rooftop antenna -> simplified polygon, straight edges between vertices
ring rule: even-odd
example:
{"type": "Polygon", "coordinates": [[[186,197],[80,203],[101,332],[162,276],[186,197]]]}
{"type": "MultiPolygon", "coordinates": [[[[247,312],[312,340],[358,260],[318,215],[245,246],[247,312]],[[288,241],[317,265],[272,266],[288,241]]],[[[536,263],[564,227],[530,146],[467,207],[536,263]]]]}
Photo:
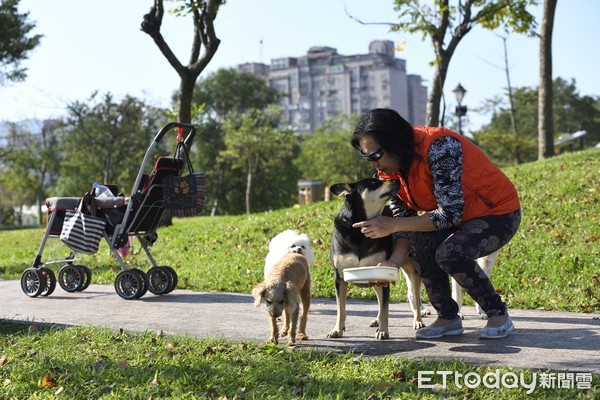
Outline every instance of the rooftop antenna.
{"type": "Polygon", "coordinates": [[[259,61],[260,63],[264,63],[263,56],[263,40],[261,37],[259,44],[259,61]]]}

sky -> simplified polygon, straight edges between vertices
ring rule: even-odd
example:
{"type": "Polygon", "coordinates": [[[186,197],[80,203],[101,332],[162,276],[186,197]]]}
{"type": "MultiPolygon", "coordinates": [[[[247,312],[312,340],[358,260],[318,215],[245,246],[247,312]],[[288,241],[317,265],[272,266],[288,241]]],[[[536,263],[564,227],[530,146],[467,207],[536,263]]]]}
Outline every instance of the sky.
{"type": "MultiPolygon", "coordinates": [[[[29,13],[29,19],[36,24],[35,33],[44,35],[39,47],[32,51],[23,65],[28,69],[26,81],[0,85],[0,121],[17,122],[26,119],[44,119],[66,115],[66,105],[75,101],[87,101],[95,90],[102,94],[110,93],[118,100],[129,94],[158,106],[168,106],[172,95],[179,85],[179,78],[148,35],[139,30],[141,21],[152,5],[153,0],[52,0],[21,0],[19,11],[29,13]]],[[[204,77],[220,68],[230,68],[246,62],[261,62],[269,64],[272,58],[304,56],[313,45],[334,47],[342,55],[365,54],[372,40],[390,40],[405,47],[395,56],[406,61],[407,73],[420,75],[428,87],[433,75],[433,51],[429,40],[399,32],[391,32],[387,25],[363,25],[350,18],[346,12],[365,22],[396,22],[397,16],[392,0],[228,0],[219,12],[215,24],[216,33],[221,42],[216,54],[200,77],[204,77]]],[[[452,59],[444,90],[448,110],[453,110],[456,103],[452,91],[460,83],[467,91],[462,103],[470,108],[462,127],[467,131],[489,122],[489,115],[475,111],[488,99],[503,95],[507,86],[502,35],[475,27],[460,43],[452,59]]],[[[575,81],[581,95],[600,96],[600,80],[597,75],[600,62],[600,25],[597,18],[600,13],[600,0],[559,0],[556,12],[553,39],[553,76],[575,81]]],[[[507,43],[510,76],[512,87],[537,87],[539,80],[539,40],[516,34],[508,34],[507,43]]],[[[193,31],[191,19],[165,13],[161,31],[167,42],[183,64],[187,64],[193,31]]],[[[541,6],[531,9],[541,26],[541,6]]]]}

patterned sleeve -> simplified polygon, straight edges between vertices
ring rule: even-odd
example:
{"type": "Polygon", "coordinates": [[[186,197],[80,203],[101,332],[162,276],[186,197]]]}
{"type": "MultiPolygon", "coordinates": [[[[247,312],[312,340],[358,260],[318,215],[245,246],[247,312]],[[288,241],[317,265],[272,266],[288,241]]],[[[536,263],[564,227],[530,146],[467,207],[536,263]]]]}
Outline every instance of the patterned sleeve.
{"type": "Polygon", "coordinates": [[[432,175],[434,189],[434,194],[437,200],[438,208],[427,213],[436,229],[440,230],[460,225],[462,221],[464,208],[464,200],[462,186],[462,176],[463,172],[462,165],[463,156],[462,147],[459,140],[450,136],[445,136],[436,140],[431,146],[428,152],[428,161],[432,175]]]}
{"type": "MultiPolygon", "coordinates": [[[[397,218],[398,217],[402,217],[415,216],[417,215],[416,211],[415,211],[410,208],[397,196],[396,196],[391,199],[390,204],[390,209],[392,212],[393,217],[397,218]]],[[[411,233],[407,232],[397,232],[393,235],[395,239],[399,238],[403,238],[408,239],[411,233]]]]}

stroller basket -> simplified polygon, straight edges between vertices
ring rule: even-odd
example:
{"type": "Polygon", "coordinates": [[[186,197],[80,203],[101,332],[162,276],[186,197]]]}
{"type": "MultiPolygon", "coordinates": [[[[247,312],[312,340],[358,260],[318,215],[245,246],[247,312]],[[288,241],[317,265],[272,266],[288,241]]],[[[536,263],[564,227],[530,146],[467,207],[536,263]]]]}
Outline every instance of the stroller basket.
{"type": "MultiPolygon", "coordinates": [[[[46,220],[47,228],[49,231],[49,235],[56,236],[60,235],[63,225],[66,210],[77,208],[82,198],[77,197],[52,197],[46,199],[45,204],[47,208],[46,220]],[[52,214],[56,214],[54,218],[52,219],[52,214]],[[50,224],[51,218],[53,223],[50,224]]],[[[114,197],[110,198],[97,198],[96,200],[98,207],[98,216],[104,216],[107,222],[107,232],[110,234],[109,227],[113,227],[122,219],[128,199],[124,197],[114,197]]]]}
{"type": "MultiPolygon", "coordinates": [[[[169,266],[158,266],[149,249],[157,239],[156,230],[165,211],[164,194],[164,182],[168,176],[179,176],[185,161],[175,157],[158,157],[150,174],[145,173],[152,152],[165,134],[173,128],[177,128],[179,146],[191,147],[196,130],[193,125],[180,123],[170,123],[163,127],[154,138],[147,150],[132,190],[130,197],[116,196],[118,189],[115,185],[107,185],[115,197],[95,197],[92,213],[106,221],[103,236],[121,267],[121,271],[115,280],[115,289],[118,295],[125,299],[137,299],[149,291],[154,294],[161,295],[169,293],[177,287],[178,279],[176,272],[169,266]],[[137,238],[153,266],[146,272],[133,268],[128,268],[125,264],[119,250],[128,246],[131,238],[137,238]],[[182,129],[189,129],[189,134],[184,139],[182,129]]],[[[85,290],[91,282],[91,271],[87,266],[75,264],[75,251],[71,250],[66,257],[52,260],[43,260],[43,251],[48,238],[58,238],[62,233],[66,210],[76,210],[83,198],[77,197],[53,197],[46,199],[47,212],[46,229],[36,257],[31,267],[25,270],[21,277],[22,290],[28,297],[48,296],[54,291],[57,281],[65,291],[72,292],[85,290]],[[47,265],[64,263],[58,274],[58,280],[54,273],[47,265]]]]}

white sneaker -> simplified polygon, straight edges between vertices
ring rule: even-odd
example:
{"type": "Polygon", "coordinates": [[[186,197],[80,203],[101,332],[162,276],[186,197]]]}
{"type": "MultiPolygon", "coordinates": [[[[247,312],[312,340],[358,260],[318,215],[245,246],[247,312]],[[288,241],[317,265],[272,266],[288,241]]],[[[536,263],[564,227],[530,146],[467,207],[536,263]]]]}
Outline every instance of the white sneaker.
{"type": "Polygon", "coordinates": [[[462,321],[460,317],[458,317],[453,321],[447,325],[439,327],[425,327],[421,329],[417,330],[415,335],[416,339],[432,339],[439,338],[443,336],[449,336],[458,335],[463,333],[462,321]]]}
{"type": "Polygon", "coordinates": [[[503,338],[507,336],[509,332],[513,331],[515,328],[513,323],[510,317],[508,316],[505,322],[501,325],[497,327],[486,327],[480,330],[479,339],[496,339],[503,338]]]}

